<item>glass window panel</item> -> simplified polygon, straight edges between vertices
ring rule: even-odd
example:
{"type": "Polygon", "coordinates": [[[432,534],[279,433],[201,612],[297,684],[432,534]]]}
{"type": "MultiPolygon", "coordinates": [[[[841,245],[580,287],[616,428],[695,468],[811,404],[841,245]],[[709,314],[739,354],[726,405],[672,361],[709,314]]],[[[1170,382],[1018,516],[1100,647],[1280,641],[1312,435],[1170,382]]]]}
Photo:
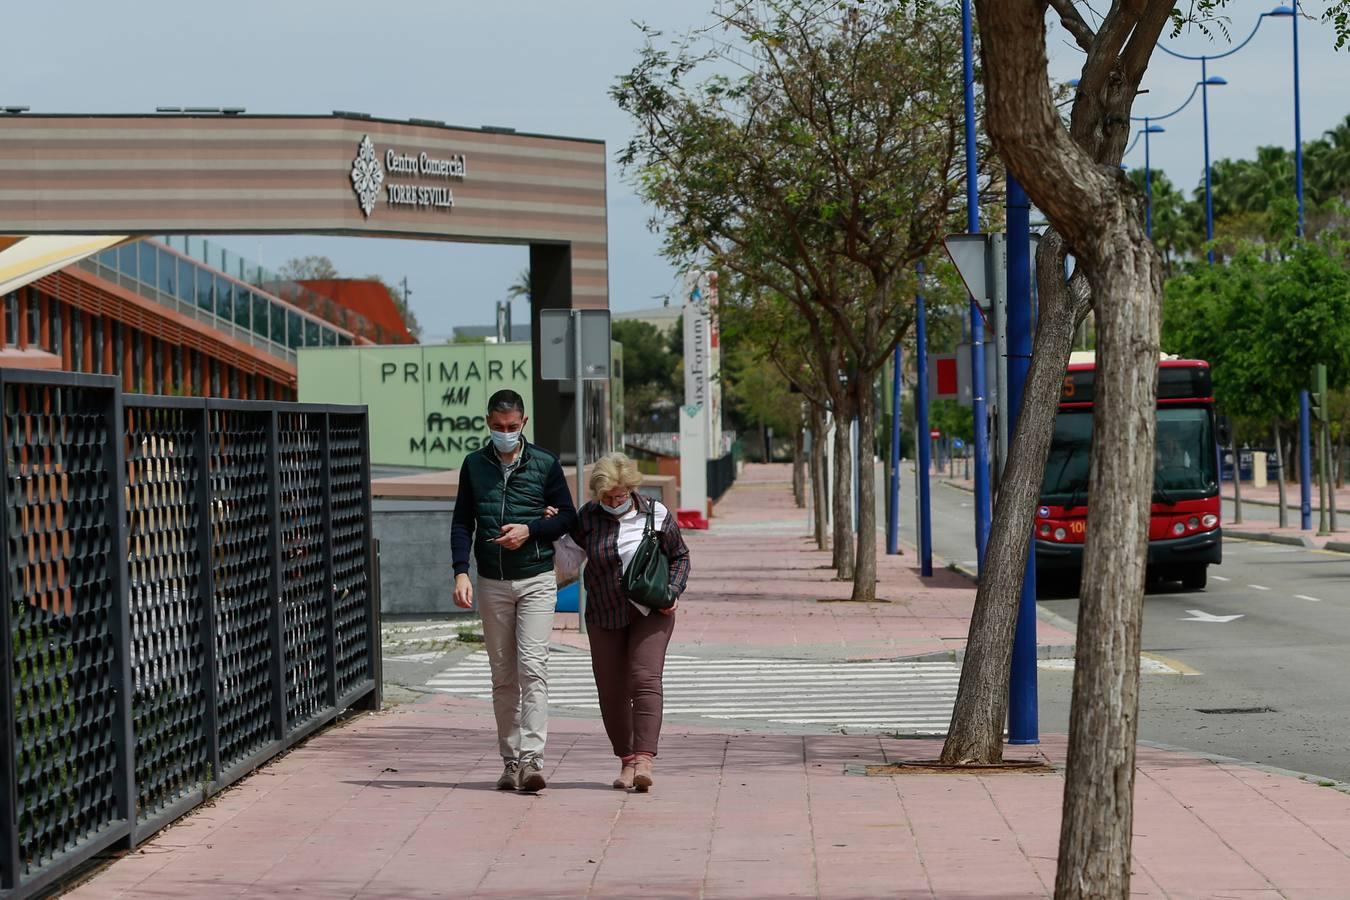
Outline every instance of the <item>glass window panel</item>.
{"type": "Polygon", "coordinates": [[[18,324],[18,299],[17,292],[11,292],[5,296],[6,345],[17,346],[18,324]]]}
{"type": "Polygon", "coordinates": [[[305,331],[304,346],[319,346],[321,342],[320,331],[320,327],[318,323],[310,319],[305,319],[305,331]]]}
{"type": "Polygon", "coordinates": [[[253,295],[241,287],[237,287],[233,308],[233,319],[238,326],[245,328],[250,328],[250,316],[253,303],[252,301],[253,295]]]}
{"type": "Polygon", "coordinates": [[[194,284],[194,276],[195,268],[191,262],[182,258],[176,258],[177,270],[176,296],[181,300],[190,303],[196,303],[196,298],[194,284]]]}
{"type": "Polygon", "coordinates": [[[137,243],[139,259],[138,279],[144,283],[153,285],[157,283],[156,278],[156,265],[158,254],[155,247],[143,241],[137,243]]]}
{"type": "Polygon", "coordinates": [[[278,304],[270,304],[271,308],[270,317],[270,336],[272,341],[279,345],[286,345],[286,310],[278,304]]]}
{"type": "Polygon", "coordinates": [[[303,333],[302,320],[298,313],[291,311],[287,311],[287,318],[288,325],[287,332],[287,346],[292,349],[296,349],[302,345],[303,333]]]}
{"type": "Polygon", "coordinates": [[[158,260],[158,279],[157,284],[160,291],[166,294],[174,295],[176,283],[176,269],[175,258],[166,251],[157,249],[156,253],[158,260]]]}
{"type": "Polygon", "coordinates": [[[253,307],[252,322],[252,331],[263,337],[269,337],[269,320],[268,315],[271,304],[267,299],[256,294],[251,294],[253,307]]]}
{"type": "Polygon", "coordinates": [[[117,265],[117,251],[114,247],[100,252],[97,256],[97,261],[102,265],[111,268],[116,269],[117,265]]]}
{"type": "Polygon", "coordinates": [[[214,294],[213,277],[209,271],[197,269],[195,274],[197,293],[197,303],[200,308],[207,311],[214,311],[218,313],[215,303],[214,294]]]}
{"type": "Polygon", "coordinates": [[[118,250],[118,270],[124,275],[133,278],[137,278],[137,247],[135,243],[123,244],[118,250]]]}
{"type": "Polygon", "coordinates": [[[221,318],[227,321],[233,319],[234,297],[235,284],[216,275],[214,279],[215,291],[215,313],[221,318]]]}
{"type": "Polygon", "coordinates": [[[350,337],[343,335],[338,335],[338,346],[349,346],[352,342],[350,337]]]}
{"type": "Polygon", "coordinates": [[[41,346],[41,311],[47,299],[34,289],[28,294],[27,325],[27,344],[34,349],[41,346]]]}

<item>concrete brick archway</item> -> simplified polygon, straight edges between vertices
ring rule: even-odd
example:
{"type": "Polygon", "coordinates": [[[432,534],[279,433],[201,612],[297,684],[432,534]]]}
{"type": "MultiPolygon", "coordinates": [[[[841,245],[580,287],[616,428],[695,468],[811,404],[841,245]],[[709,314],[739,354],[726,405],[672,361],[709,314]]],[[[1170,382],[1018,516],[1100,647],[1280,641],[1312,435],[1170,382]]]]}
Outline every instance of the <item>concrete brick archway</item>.
{"type": "MultiPolygon", "coordinates": [[[[533,334],[539,334],[539,312],[544,309],[608,307],[605,146],[599,141],[518,133],[503,129],[466,129],[423,120],[397,121],[352,114],[316,116],[255,116],[216,113],[136,115],[0,115],[0,235],[320,234],[528,245],[530,254],[533,334]]],[[[570,435],[573,397],[559,392],[557,383],[541,381],[537,345],[534,349],[534,419],[540,434],[570,435]]]]}

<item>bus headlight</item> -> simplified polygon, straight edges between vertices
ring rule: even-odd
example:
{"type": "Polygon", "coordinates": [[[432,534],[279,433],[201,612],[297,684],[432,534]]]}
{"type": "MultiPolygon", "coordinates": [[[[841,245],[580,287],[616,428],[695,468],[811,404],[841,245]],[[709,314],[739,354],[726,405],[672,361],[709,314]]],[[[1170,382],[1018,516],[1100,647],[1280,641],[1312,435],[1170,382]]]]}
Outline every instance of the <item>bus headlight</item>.
{"type": "Polygon", "coordinates": [[[1192,516],[1187,522],[1188,529],[1195,529],[1199,528],[1200,524],[1200,520],[1196,517],[1192,516]]]}
{"type": "Polygon", "coordinates": [[[1048,537],[1051,533],[1051,526],[1047,523],[1041,523],[1039,527],[1039,534],[1043,537],[1048,537]]]}
{"type": "Polygon", "coordinates": [[[1172,533],[1179,536],[1185,533],[1185,523],[1178,521],[1172,526],[1172,533]]]}
{"type": "Polygon", "coordinates": [[[1064,541],[1067,536],[1066,530],[1062,527],[1054,528],[1053,536],[1056,541],[1064,541]]]}
{"type": "Polygon", "coordinates": [[[1202,517],[1202,526],[1208,529],[1215,527],[1218,523],[1218,517],[1212,514],[1207,514],[1202,517]]]}

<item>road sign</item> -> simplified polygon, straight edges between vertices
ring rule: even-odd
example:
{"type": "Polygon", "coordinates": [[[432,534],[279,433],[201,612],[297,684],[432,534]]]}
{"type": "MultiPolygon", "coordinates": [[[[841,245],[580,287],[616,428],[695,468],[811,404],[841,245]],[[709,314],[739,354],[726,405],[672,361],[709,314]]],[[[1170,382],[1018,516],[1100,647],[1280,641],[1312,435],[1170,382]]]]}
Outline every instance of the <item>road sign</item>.
{"type": "Polygon", "coordinates": [[[932,429],[929,433],[931,438],[936,439],[941,437],[941,431],[936,429],[932,429]]]}
{"type": "Polygon", "coordinates": [[[930,400],[939,399],[958,399],[960,395],[960,368],[957,354],[929,354],[928,359],[928,383],[930,400]]]}
{"type": "MultiPolygon", "coordinates": [[[[995,293],[995,279],[1002,280],[1006,278],[1006,255],[1003,249],[1003,233],[975,234],[959,233],[947,235],[944,239],[944,246],[972,298],[978,302],[982,310],[988,312],[995,293]]],[[[1034,261],[1040,236],[1032,232],[1030,252],[1034,261]]]]}
{"type": "Polygon", "coordinates": [[[576,380],[574,320],[580,318],[581,344],[581,377],[585,380],[608,380],[611,375],[611,339],[609,310],[586,310],[551,309],[540,311],[540,376],[543,380],[562,381],[576,380]]]}

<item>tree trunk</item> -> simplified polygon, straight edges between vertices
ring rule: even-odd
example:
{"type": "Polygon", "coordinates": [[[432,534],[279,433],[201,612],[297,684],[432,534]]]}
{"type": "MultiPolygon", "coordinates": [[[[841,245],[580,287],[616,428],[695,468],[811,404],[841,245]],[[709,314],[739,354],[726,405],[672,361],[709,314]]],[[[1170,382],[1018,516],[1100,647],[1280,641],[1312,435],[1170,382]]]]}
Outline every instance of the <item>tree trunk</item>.
{"type": "Polygon", "coordinates": [[[1007,466],[995,506],[972,617],[957,699],[941,759],[946,764],[993,764],[1001,761],[1012,649],[1024,573],[1032,539],[1035,512],[1059,402],[1063,377],[1087,300],[1073,296],[1063,281],[1063,242],[1052,230],[1042,239],[1037,261],[1039,320],[1023,400],[1007,458],[1007,466]]]}
{"type": "Polygon", "coordinates": [[[1231,443],[1233,456],[1234,515],[1233,524],[1243,524],[1241,489],[1241,479],[1240,450],[1235,436],[1231,443]]]}
{"type": "Polygon", "coordinates": [[[876,600],[877,573],[876,502],[876,473],[873,461],[873,439],[877,409],[874,396],[870,388],[871,378],[860,376],[858,381],[863,387],[857,399],[859,428],[859,439],[857,451],[858,481],[858,521],[856,554],[851,601],[872,602],[876,600]]]}
{"type": "Polygon", "coordinates": [[[818,549],[824,551],[830,549],[829,517],[830,501],[825,447],[826,433],[826,415],[823,409],[813,404],[811,410],[812,444],[810,454],[814,508],[814,521],[815,537],[818,549]]]}
{"type": "Polygon", "coordinates": [[[1078,620],[1076,659],[1056,892],[1056,898],[1125,897],[1129,894],[1139,688],[1140,638],[1153,478],[1156,392],[1160,337],[1161,267],[1156,253],[1143,231],[1137,203],[1123,198],[1088,261],[1098,333],[1088,522],[1078,620]]]}
{"type": "Polygon", "coordinates": [[[838,579],[852,581],[854,572],[855,558],[852,521],[853,507],[852,476],[851,462],[852,452],[850,436],[851,432],[852,409],[840,410],[840,404],[836,403],[834,423],[834,447],[833,536],[834,564],[838,579]]]}
{"type": "Polygon", "coordinates": [[[799,508],[804,508],[806,504],[806,493],[804,459],[804,428],[801,424],[794,429],[793,442],[793,489],[795,505],[799,508]]]}
{"type": "Polygon", "coordinates": [[[1278,495],[1278,524],[1281,529],[1288,526],[1288,514],[1286,502],[1286,489],[1284,463],[1284,453],[1278,420],[1272,426],[1277,477],[1278,495]]]}

